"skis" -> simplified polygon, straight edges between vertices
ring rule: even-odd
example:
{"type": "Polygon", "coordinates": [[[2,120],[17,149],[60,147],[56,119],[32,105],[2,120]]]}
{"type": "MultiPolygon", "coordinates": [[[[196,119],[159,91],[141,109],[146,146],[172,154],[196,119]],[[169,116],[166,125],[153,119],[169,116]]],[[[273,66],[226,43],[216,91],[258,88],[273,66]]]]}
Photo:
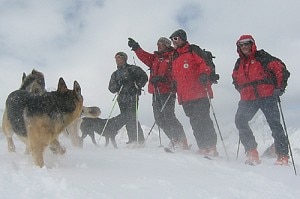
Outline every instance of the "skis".
{"type": "MultiPolygon", "coordinates": [[[[167,147],[164,147],[164,151],[168,153],[174,153],[174,150],[171,149],[167,147]]],[[[188,148],[184,150],[182,148],[183,151],[187,151],[191,150],[192,144],[190,144],[189,146],[188,144],[188,148]]]]}
{"type": "Polygon", "coordinates": [[[164,147],[164,151],[168,153],[174,153],[174,151],[166,147],[164,147]]]}
{"type": "MultiPolygon", "coordinates": [[[[164,151],[167,153],[175,153],[175,151],[169,148],[165,147],[164,146],[164,151]]],[[[208,156],[203,156],[203,158],[210,160],[214,160],[210,157],[208,156]]],[[[190,144],[189,146],[189,151],[191,147],[191,146],[190,144]]],[[[187,151],[188,151],[188,150],[184,150],[187,151]]]]}
{"type": "Polygon", "coordinates": [[[208,156],[203,156],[203,158],[210,160],[214,160],[210,157],[208,156]]]}

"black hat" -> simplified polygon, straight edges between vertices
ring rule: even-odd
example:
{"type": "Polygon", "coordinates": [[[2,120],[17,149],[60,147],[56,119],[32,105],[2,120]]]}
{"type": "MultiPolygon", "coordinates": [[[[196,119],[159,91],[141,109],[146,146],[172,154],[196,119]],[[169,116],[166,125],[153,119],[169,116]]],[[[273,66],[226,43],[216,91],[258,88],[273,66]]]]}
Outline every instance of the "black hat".
{"type": "Polygon", "coordinates": [[[115,56],[119,55],[119,56],[123,57],[126,62],[127,62],[128,57],[126,53],[122,52],[117,52],[115,56]]]}
{"type": "Polygon", "coordinates": [[[169,37],[170,39],[174,37],[178,37],[177,36],[181,38],[183,41],[187,41],[187,35],[185,31],[181,29],[180,29],[178,30],[177,30],[169,37]]]}

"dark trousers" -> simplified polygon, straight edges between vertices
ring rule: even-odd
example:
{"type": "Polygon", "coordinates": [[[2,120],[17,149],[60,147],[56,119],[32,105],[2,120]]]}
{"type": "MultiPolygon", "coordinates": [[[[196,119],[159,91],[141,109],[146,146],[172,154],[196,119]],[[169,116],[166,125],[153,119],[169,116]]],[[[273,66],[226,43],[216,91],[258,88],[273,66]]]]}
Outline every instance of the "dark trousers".
{"type": "Polygon", "coordinates": [[[175,114],[175,106],[176,94],[170,93],[166,93],[168,94],[153,94],[152,103],[154,116],[156,124],[162,129],[170,140],[177,141],[181,141],[186,140],[186,136],[182,125],[177,118],[175,114]],[[162,109],[163,105],[164,107],[162,111],[162,109]]]}
{"type": "Polygon", "coordinates": [[[187,102],[184,102],[182,105],[185,113],[188,118],[189,116],[190,123],[192,127],[195,138],[199,149],[205,149],[213,147],[215,147],[217,143],[217,136],[216,132],[214,128],[213,122],[210,117],[210,106],[208,98],[203,98],[201,99],[195,100],[187,102]]]}
{"type": "Polygon", "coordinates": [[[276,99],[272,97],[250,101],[239,101],[237,112],[235,116],[235,123],[238,130],[239,130],[239,134],[241,142],[244,146],[246,151],[252,150],[257,148],[257,143],[253,134],[252,130],[250,129],[249,122],[252,119],[259,109],[263,112],[272,132],[272,135],[274,139],[276,153],[282,155],[288,155],[288,140],[284,133],[282,126],[280,122],[280,115],[279,110],[276,99]]]}
{"type": "MultiPolygon", "coordinates": [[[[136,96],[129,96],[126,102],[118,102],[121,114],[123,116],[122,118],[126,121],[124,121],[128,136],[129,142],[136,142],[137,140],[137,120],[136,120],[138,104],[138,97],[136,102],[136,96]]],[[[138,138],[139,142],[144,142],[144,136],[143,131],[139,122],[138,123],[138,138]]]]}

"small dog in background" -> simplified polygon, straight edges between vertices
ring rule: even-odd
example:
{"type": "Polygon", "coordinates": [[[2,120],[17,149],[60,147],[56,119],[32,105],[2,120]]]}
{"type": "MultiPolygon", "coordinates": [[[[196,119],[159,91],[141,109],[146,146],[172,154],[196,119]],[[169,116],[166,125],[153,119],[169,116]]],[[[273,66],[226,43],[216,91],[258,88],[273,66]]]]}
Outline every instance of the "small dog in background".
{"type": "Polygon", "coordinates": [[[80,116],[76,119],[66,128],[65,135],[70,138],[72,145],[76,147],[82,148],[83,146],[83,140],[80,136],[80,132],[79,131],[82,120],[82,117],[91,118],[97,118],[100,116],[101,112],[100,108],[95,106],[91,107],[87,107],[83,106],[82,112],[80,116]]]}
{"type": "Polygon", "coordinates": [[[105,127],[104,131],[102,135],[103,136],[104,136],[106,141],[105,146],[108,146],[109,142],[109,138],[110,139],[114,148],[118,148],[116,143],[115,138],[120,128],[125,125],[125,120],[123,119],[124,115],[119,114],[118,116],[108,119],[94,118],[90,118],[86,117],[82,118],[82,122],[80,126],[81,131],[82,133],[82,137],[80,138],[84,139],[88,134],[91,137],[92,141],[96,146],[97,144],[94,132],[98,133],[100,136],[102,132],[104,127],[105,127]],[[106,128],[105,126],[106,123],[106,128]]]}

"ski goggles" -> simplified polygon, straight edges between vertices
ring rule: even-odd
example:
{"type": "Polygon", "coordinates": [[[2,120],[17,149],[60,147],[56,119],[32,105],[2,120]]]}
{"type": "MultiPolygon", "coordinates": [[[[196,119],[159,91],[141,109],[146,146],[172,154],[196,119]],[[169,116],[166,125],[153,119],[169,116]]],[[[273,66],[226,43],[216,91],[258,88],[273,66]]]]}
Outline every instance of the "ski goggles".
{"type": "Polygon", "coordinates": [[[239,47],[243,47],[243,46],[247,47],[251,45],[251,42],[239,42],[238,45],[239,47]]]}
{"type": "Polygon", "coordinates": [[[173,40],[171,41],[178,41],[179,37],[180,36],[175,36],[169,39],[173,40]]]}
{"type": "Polygon", "coordinates": [[[252,43],[254,43],[254,40],[250,38],[246,38],[246,39],[239,40],[237,43],[238,46],[240,47],[244,46],[248,46],[252,43]]]}

